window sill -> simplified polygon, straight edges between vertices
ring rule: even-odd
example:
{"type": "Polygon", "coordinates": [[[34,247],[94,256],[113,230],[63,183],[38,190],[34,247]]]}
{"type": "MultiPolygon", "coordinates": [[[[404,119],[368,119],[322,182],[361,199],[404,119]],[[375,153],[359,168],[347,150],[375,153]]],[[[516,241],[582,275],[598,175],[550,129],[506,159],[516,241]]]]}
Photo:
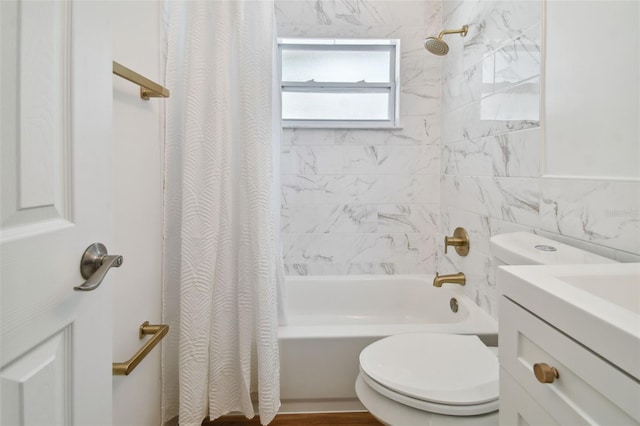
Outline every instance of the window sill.
{"type": "Polygon", "coordinates": [[[334,122],[328,123],[292,123],[282,123],[282,129],[320,129],[329,130],[333,129],[356,130],[399,130],[403,129],[403,126],[386,123],[382,124],[362,123],[352,122],[338,123],[334,122]]]}

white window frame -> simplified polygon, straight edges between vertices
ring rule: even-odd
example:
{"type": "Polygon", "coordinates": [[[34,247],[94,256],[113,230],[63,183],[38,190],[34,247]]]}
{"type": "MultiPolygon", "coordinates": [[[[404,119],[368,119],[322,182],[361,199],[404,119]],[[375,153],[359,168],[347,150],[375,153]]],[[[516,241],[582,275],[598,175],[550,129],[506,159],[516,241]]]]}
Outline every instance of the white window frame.
{"type": "Polygon", "coordinates": [[[373,128],[399,128],[400,106],[400,86],[399,82],[400,70],[400,39],[358,39],[278,38],[278,69],[280,85],[280,101],[282,101],[282,93],[286,91],[338,93],[373,93],[380,92],[389,93],[388,120],[321,120],[282,119],[282,127],[287,128],[373,128]],[[355,49],[365,51],[385,50],[390,52],[390,83],[344,82],[296,82],[282,81],[282,54],[283,48],[289,49],[312,50],[329,50],[334,51],[355,49]]]}

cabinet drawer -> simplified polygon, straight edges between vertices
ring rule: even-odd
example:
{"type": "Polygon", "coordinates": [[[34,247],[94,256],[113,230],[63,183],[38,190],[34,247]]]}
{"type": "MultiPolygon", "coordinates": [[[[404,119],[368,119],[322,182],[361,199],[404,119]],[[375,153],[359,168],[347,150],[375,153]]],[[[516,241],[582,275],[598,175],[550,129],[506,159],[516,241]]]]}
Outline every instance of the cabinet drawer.
{"type": "Polygon", "coordinates": [[[499,422],[500,426],[523,425],[533,425],[560,426],[560,424],[556,421],[516,382],[504,368],[500,368],[500,399],[499,422]]]}
{"type": "MultiPolygon", "coordinates": [[[[599,424],[608,426],[617,425],[640,425],[640,383],[558,330],[502,295],[500,302],[499,340],[500,344],[500,364],[557,422],[564,425],[599,424]],[[557,369],[560,375],[554,382],[544,384],[537,381],[533,372],[534,363],[545,363],[557,369]]],[[[504,393],[501,387],[501,398],[504,393]]]]}

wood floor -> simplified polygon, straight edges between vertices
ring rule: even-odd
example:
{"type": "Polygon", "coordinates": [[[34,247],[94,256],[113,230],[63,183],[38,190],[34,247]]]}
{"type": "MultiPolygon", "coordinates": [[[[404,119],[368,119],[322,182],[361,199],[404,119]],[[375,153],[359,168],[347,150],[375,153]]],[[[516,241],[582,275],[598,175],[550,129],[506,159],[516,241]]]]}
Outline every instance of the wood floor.
{"type": "MultiPolygon", "coordinates": [[[[302,414],[280,414],[268,425],[273,426],[379,426],[381,425],[369,412],[346,412],[342,413],[324,413],[302,414]]],[[[204,426],[260,426],[260,422],[257,416],[252,419],[247,419],[243,416],[224,416],[213,421],[206,420],[201,424],[204,426]]]]}

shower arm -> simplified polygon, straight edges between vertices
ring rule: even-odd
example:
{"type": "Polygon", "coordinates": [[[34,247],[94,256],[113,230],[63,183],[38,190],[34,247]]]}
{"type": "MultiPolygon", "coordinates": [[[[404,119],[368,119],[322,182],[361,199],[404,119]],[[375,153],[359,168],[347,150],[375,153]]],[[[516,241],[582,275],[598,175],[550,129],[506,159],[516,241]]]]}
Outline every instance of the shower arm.
{"type": "Polygon", "coordinates": [[[461,34],[462,38],[466,36],[468,31],[468,27],[469,26],[465,25],[460,29],[454,30],[444,30],[439,33],[438,38],[439,39],[441,39],[444,35],[451,34],[461,34]]]}

